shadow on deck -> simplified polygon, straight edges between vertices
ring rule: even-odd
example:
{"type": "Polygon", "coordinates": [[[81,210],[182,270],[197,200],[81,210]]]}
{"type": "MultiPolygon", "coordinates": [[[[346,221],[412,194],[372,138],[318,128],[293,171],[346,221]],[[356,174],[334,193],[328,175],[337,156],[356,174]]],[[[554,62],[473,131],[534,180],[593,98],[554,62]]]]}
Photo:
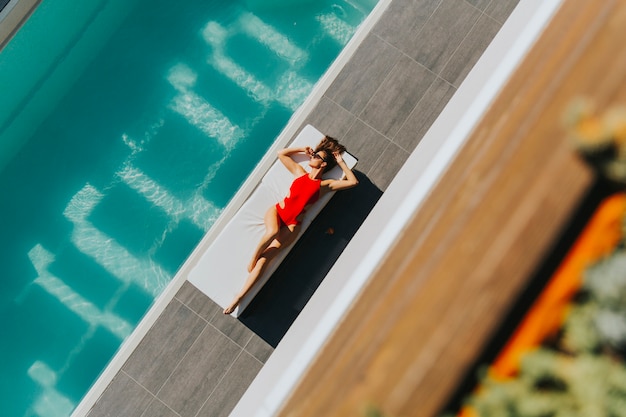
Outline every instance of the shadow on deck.
{"type": "Polygon", "coordinates": [[[361,172],[354,170],[359,182],[357,187],[337,193],[315,219],[267,283],[239,318],[241,322],[273,347],[277,345],[341,254],[381,196],[383,192],[361,172]]]}

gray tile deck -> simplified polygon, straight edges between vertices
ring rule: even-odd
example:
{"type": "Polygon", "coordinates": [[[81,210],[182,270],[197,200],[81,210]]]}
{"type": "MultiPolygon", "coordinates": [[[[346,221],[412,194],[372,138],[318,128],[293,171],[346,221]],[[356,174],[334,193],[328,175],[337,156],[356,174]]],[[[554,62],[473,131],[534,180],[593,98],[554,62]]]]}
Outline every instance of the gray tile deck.
{"type": "Polygon", "coordinates": [[[285,261],[239,320],[222,315],[218,306],[189,283],[185,283],[89,413],[88,417],[159,416],[167,417],[228,416],[291,324],[364,219],[483,52],[519,0],[393,0],[384,14],[305,120],[330,135],[338,137],[359,160],[357,172],[361,182],[359,187],[338,194],[309,228],[285,261]],[[293,267],[301,259],[309,259],[313,248],[317,252],[316,261],[307,276],[293,267]],[[325,233],[330,226],[336,230],[334,234],[325,233]],[[349,215],[341,208],[351,206],[349,215]]]}

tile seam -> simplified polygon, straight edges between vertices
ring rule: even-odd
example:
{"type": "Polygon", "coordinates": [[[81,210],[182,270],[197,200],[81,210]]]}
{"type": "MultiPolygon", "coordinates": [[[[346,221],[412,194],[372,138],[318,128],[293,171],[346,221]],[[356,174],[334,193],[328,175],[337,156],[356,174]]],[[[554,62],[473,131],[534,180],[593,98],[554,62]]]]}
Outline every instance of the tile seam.
{"type": "Polygon", "coordinates": [[[149,409],[151,404],[155,401],[157,401],[164,406],[169,410],[176,416],[174,417],[181,417],[181,415],[170,407],[170,406],[166,404],[157,397],[154,397],[152,401],[144,411],[141,415],[141,417],[153,417],[151,416],[146,416],[146,413],[149,409]]]}
{"type": "MultiPolygon", "coordinates": [[[[435,78],[422,97],[418,101],[413,108],[407,117],[400,125],[397,131],[390,140],[396,145],[407,152],[411,153],[412,152],[405,148],[396,141],[397,136],[403,129],[420,104],[424,101],[427,94],[433,87],[435,83],[439,80],[443,81],[445,83],[450,87],[454,89],[453,96],[458,88],[453,85],[447,80],[435,74],[435,78]]],[[[434,121],[430,124],[434,123],[434,121]]]]}
{"type": "MultiPolygon", "coordinates": [[[[207,328],[210,324],[207,323],[199,334],[195,338],[193,342],[181,357],[176,363],[176,364],[172,369],[168,376],[161,385],[158,390],[156,395],[158,399],[161,393],[163,389],[171,379],[172,375],[177,371],[181,364],[195,345],[197,344],[200,338],[205,332],[207,328]]],[[[214,347],[208,352],[213,351],[214,347]]],[[[161,401],[165,403],[162,399],[161,401]]]]}
{"type": "Polygon", "coordinates": [[[411,41],[415,41],[415,40],[419,39],[420,36],[424,29],[431,20],[435,14],[441,7],[442,4],[444,0],[439,0],[439,2],[432,12],[425,21],[421,28],[419,29],[411,39],[411,41]]]}
{"type": "Polygon", "coordinates": [[[240,344],[240,343],[236,341],[228,335],[225,332],[218,328],[212,320],[220,313],[220,311],[216,311],[209,320],[205,318],[197,312],[191,307],[186,304],[176,297],[173,297],[200,319],[205,322],[205,328],[203,328],[198,337],[202,334],[207,326],[209,326],[225,337],[239,347],[243,349],[245,345],[247,345],[250,340],[253,337],[254,333],[252,331],[248,339],[244,344],[240,344]]]}
{"type": "MultiPolygon", "coordinates": [[[[358,113],[354,110],[345,109],[356,117],[360,117],[376,95],[380,90],[382,86],[386,81],[390,75],[397,66],[401,58],[401,54],[396,60],[388,72],[384,75],[371,95],[367,100],[358,113]]],[[[381,38],[376,34],[371,34],[379,40],[386,44],[391,46],[395,50],[401,53],[402,51],[396,47],[390,44],[381,38]]]]}
{"type": "MultiPolygon", "coordinates": [[[[250,338],[244,347],[243,346],[243,351],[244,351],[258,361],[263,365],[265,365],[265,363],[267,360],[265,362],[256,357],[252,352],[247,349],[251,342],[254,337],[255,334],[252,334],[250,338]]],[[[270,353],[270,357],[271,355],[275,349],[275,348],[272,347],[272,352],[270,353]]]]}
{"type": "Polygon", "coordinates": [[[212,397],[213,395],[235,363],[241,356],[245,349],[241,348],[238,354],[235,358],[230,364],[226,370],[221,376],[215,386],[211,391],[205,400],[194,415],[194,417],[199,417],[199,414],[212,397]]]}
{"type": "MultiPolygon", "coordinates": [[[[454,57],[461,47],[463,43],[475,29],[481,17],[484,13],[477,9],[466,1],[463,1],[478,12],[477,16],[471,27],[462,39],[438,72],[439,77],[447,67],[450,62],[454,57]]],[[[472,65],[472,69],[473,67],[475,65],[472,65]]],[[[493,36],[492,39],[493,41],[493,36]]]]}

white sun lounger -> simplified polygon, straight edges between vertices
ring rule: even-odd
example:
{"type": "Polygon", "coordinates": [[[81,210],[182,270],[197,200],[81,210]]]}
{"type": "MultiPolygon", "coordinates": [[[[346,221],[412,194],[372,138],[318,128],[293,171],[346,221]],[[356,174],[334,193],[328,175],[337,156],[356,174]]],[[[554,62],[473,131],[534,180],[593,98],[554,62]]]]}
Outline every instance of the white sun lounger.
{"type": "MultiPolygon", "coordinates": [[[[191,269],[187,278],[192,284],[223,308],[227,307],[243,286],[247,277],[247,266],[255,248],[265,231],[263,218],[265,213],[270,206],[282,200],[287,193],[294,177],[278,159],[264,176],[256,189],[228,223],[205,252],[201,256],[196,265],[191,269]]],[[[251,290],[233,313],[235,317],[239,316],[277,268],[299,238],[330,199],[335,192],[328,192],[314,204],[308,208],[303,219],[300,234],[290,246],[281,249],[251,290]]],[[[307,124],[288,147],[316,146],[324,136],[320,131],[307,124]]],[[[343,178],[345,173],[337,166],[324,174],[323,178],[343,178]]],[[[353,168],[358,160],[346,152],[342,156],[348,167],[353,168]]],[[[307,171],[309,158],[302,154],[293,156],[307,171]]]]}

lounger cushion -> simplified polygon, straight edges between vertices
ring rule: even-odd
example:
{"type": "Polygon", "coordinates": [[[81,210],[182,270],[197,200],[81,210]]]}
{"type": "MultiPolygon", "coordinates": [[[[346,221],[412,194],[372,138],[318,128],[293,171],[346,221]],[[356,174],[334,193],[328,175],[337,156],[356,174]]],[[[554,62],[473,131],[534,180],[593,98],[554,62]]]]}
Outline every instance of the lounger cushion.
{"type": "MultiPolygon", "coordinates": [[[[264,234],[265,228],[263,218],[267,209],[285,197],[294,178],[280,161],[276,161],[263,177],[259,185],[220,233],[215,240],[201,256],[196,265],[191,269],[187,278],[195,286],[223,308],[229,305],[243,286],[248,275],[247,268],[256,245],[264,234]]],[[[233,314],[239,316],[273,273],[292,247],[294,243],[289,247],[283,248],[267,267],[264,273],[233,314]]],[[[312,126],[306,125],[290,145],[290,147],[316,146],[324,135],[312,126]]],[[[308,208],[303,219],[300,236],[330,199],[334,193],[330,192],[322,196],[315,204],[308,208]]],[[[344,175],[340,167],[336,166],[324,175],[324,178],[342,179],[344,175]]],[[[296,155],[294,159],[309,171],[308,158],[304,155],[296,155]]],[[[353,168],[358,160],[346,152],[343,157],[349,167],[353,168]]]]}

